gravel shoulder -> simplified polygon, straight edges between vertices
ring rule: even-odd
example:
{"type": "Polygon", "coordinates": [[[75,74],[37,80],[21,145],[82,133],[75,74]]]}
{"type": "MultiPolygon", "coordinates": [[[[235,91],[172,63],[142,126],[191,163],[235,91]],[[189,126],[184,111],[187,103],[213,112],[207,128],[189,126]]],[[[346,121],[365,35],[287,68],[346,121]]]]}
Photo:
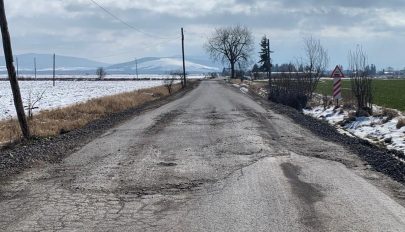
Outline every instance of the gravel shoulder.
{"type": "Polygon", "coordinates": [[[140,106],[128,109],[118,113],[111,114],[98,120],[92,122],[81,128],[54,137],[44,138],[35,138],[31,140],[18,143],[0,149],[0,179],[8,178],[28,168],[31,168],[37,164],[50,163],[55,163],[59,162],[65,157],[77,151],[82,147],[108,130],[119,125],[136,116],[159,107],[182,97],[199,85],[199,81],[195,82],[190,82],[189,86],[184,90],[178,92],[168,97],[163,98],[150,102],[145,103],[140,106]]]}

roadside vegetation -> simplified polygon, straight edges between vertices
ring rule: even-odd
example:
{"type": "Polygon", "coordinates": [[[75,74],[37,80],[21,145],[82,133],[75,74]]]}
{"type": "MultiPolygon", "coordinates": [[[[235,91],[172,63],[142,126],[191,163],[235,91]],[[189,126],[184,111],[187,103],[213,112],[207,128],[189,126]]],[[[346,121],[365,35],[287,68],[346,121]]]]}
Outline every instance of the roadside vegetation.
{"type": "MultiPolygon", "coordinates": [[[[41,111],[28,120],[32,136],[35,137],[47,137],[65,133],[75,129],[80,128],[93,121],[101,118],[110,114],[120,112],[130,108],[136,107],[151,101],[170,95],[170,94],[164,85],[157,87],[130,92],[88,100],[89,101],[61,108],[41,111]]],[[[14,142],[20,139],[22,135],[18,123],[17,119],[1,120],[0,123],[0,144],[4,144],[14,142]]],[[[174,84],[171,88],[171,94],[181,89],[181,84],[174,84]]]]}

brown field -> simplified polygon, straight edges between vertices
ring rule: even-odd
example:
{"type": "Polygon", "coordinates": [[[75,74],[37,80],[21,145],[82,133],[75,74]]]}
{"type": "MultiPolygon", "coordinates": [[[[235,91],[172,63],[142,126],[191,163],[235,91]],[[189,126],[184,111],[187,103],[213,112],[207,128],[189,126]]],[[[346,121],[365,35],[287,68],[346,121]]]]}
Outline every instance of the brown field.
{"type": "MultiPolygon", "coordinates": [[[[29,125],[32,136],[37,137],[43,137],[54,136],[58,134],[70,131],[84,126],[90,122],[101,118],[104,116],[131,108],[139,106],[143,104],[169,95],[167,88],[163,86],[146,89],[93,99],[66,107],[55,109],[42,111],[34,115],[33,118],[29,119],[29,125]]],[[[22,137],[17,119],[0,120],[0,144],[4,144],[13,142],[18,140],[22,137]]],[[[176,92],[181,89],[181,84],[173,85],[173,92],[176,92]]]]}

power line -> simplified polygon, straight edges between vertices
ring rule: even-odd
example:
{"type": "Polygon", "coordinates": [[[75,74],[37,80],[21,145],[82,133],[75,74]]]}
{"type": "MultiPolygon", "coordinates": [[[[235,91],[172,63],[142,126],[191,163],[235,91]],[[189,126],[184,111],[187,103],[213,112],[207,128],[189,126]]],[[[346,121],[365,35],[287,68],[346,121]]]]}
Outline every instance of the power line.
{"type": "MultiPolygon", "coordinates": [[[[128,23],[114,14],[110,11],[101,5],[101,4],[94,0],[88,0],[90,1],[101,9],[106,13],[123,24],[129,28],[130,28],[138,32],[150,37],[161,39],[169,39],[169,37],[163,37],[156,35],[151,34],[143,31],[141,29],[137,28],[134,26],[128,23]]],[[[172,38],[171,36],[170,38],[172,38]]]]}
{"type": "MultiPolygon", "coordinates": [[[[146,49],[158,46],[162,44],[171,42],[177,40],[181,38],[181,36],[177,36],[176,38],[169,39],[162,41],[158,43],[151,44],[150,46],[143,46],[142,48],[146,49]]],[[[128,52],[117,53],[105,56],[95,57],[90,58],[93,59],[100,59],[114,57],[123,55],[128,54],[132,54],[135,52],[131,51],[126,51],[128,52]]]]}

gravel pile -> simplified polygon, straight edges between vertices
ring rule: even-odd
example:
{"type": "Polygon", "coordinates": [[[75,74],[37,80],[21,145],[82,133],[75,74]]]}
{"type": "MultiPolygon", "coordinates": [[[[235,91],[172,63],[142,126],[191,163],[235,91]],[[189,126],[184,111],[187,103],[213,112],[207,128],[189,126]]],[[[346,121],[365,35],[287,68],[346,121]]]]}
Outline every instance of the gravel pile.
{"type": "Polygon", "coordinates": [[[55,137],[33,139],[5,147],[0,150],[0,178],[5,178],[18,173],[27,168],[31,167],[38,162],[43,162],[56,163],[60,161],[68,155],[73,153],[97,137],[101,135],[111,128],[147,110],[156,108],[176,99],[180,98],[193,89],[198,86],[199,82],[190,82],[186,90],[178,92],[172,96],[146,103],[144,105],[126,110],[122,112],[112,114],[103,118],[90,123],[84,127],[60,135],[55,137]]]}

